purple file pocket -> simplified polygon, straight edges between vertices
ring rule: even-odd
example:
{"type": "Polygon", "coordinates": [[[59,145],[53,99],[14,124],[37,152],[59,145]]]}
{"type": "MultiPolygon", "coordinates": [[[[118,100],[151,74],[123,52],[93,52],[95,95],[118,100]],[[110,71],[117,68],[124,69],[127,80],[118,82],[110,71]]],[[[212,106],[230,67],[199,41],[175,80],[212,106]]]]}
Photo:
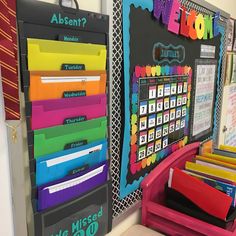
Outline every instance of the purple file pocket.
{"type": "Polygon", "coordinates": [[[58,205],[66,202],[80,196],[85,193],[93,189],[107,181],[108,171],[108,161],[101,164],[75,175],[67,177],[38,188],[38,211],[46,210],[47,209],[58,205]]]}
{"type": "Polygon", "coordinates": [[[31,124],[32,130],[42,129],[58,125],[69,124],[87,120],[95,119],[101,117],[106,116],[106,103],[107,101],[105,93],[104,95],[99,95],[79,97],[67,98],[47,100],[37,101],[32,101],[32,115],[31,124]]]}

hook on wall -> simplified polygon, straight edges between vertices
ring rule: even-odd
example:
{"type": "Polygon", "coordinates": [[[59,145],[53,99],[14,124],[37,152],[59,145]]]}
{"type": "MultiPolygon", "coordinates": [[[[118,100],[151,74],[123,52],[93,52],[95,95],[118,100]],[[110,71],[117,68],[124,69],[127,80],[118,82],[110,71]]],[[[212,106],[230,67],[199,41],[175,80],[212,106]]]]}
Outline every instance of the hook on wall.
{"type": "MultiPolygon", "coordinates": [[[[76,10],[79,10],[79,5],[77,0],[66,0],[66,2],[71,2],[71,4],[69,5],[73,6],[73,1],[75,4],[76,10]]],[[[62,3],[65,3],[65,0],[59,0],[59,6],[62,8],[67,9],[72,7],[69,7],[66,5],[62,3]]]]}

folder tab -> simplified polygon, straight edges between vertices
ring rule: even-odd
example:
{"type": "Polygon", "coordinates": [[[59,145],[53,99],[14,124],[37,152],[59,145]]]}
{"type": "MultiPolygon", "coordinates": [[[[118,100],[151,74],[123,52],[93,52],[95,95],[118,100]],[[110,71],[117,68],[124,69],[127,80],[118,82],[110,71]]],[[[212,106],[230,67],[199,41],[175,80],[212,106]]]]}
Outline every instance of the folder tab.
{"type": "Polygon", "coordinates": [[[236,159],[228,156],[219,155],[210,153],[203,153],[202,156],[216,160],[224,162],[229,163],[236,165],[236,159]]]}
{"type": "Polygon", "coordinates": [[[207,176],[211,176],[218,179],[224,180],[230,182],[236,183],[236,174],[233,173],[228,171],[219,169],[217,168],[204,166],[202,165],[190,162],[187,161],[185,165],[186,170],[192,171],[197,173],[201,173],[207,176]]]}
{"type": "Polygon", "coordinates": [[[44,100],[53,99],[68,98],[72,97],[97,95],[106,93],[106,71],[38,71],[34,72],[30,72],[30,80],[29,97],[30,101],[44,100]]]}
{"type": "Polygon", "coordinates": [[[100,140],[106,138],[107,130],[107,118],[105,117],[100,118],[83,122],[74,124],[58,126],[50,128],[38,130],[34,131],[34,158],[36,159],[41,156],[50,154],[64,150],[66,145],[70,143],[73,143],[86,140],[89,143],[100,140]]]}
{"type": "Polygon", "coordinates": [[[85,167],[91,168],[93,166],[105,161],[106,160],[107,144],[106,138],[103,140],[94,142],[90,144],[85,145],[81,147],[63,151],[59,152],[49,155],[43,156],[37,159],[36,164],[36,185],[39,186],[62,178],[71,174],[75,170],[85,167]]]}
{"type": "Polygon", "coordinates": [[[58,181],[53,182],[47,185],[43,186],[38,189],[38,210],[40,211],[52,207],[70,200],[81,195],[86,192],[102,184],[107,180],[108,170],[108,164],[109,163],[105,162],[86,171],[77,175],[71,177],[67,177],[58,181]]]}
{"type": "Polygon", "coordinates": [[[219,149],[225,151],[232,152],[236,153],[236,147],[224,145],[220,145],[219,149]]]}
{"type": "Polygon", "coordinates": [[[101,45],[80,43],[67,42],[50,40],[39,39],[27,38],[28,50],[28,70],[32,71],[43,70],[61,70],[62,64],[84,64],[87,71],[88,70],[105,70],[106,66],[106,54],[107,54],[105,45],[101,45]]]}
{"type": "Polygon", "coordinates": [[[106,116],[106,94],[100,95],[73,98],[36,101],[32,102],[32,130],[47,128],[54,126],[59,125],[74,123],[81,121],[94,119],[106,116]]]}

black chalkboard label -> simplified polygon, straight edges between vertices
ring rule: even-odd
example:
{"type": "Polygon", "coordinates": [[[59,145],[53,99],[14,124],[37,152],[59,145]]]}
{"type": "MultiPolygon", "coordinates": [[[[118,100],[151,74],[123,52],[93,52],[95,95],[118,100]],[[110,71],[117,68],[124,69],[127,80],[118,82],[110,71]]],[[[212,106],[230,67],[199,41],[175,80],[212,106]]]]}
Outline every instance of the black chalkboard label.
{"type": "Polygon", "coordinates": [[[84,70],[85,70],[85,64],[68,64],[64,63],[63,65],[62,63],[61,70],[71,70],[69,71],[73,70],[71,71],[76,70],[81,70],[79,71],[84,70]]]}
{"type": "Polygon", "coordinates": [[[63,124],[66,125],[66,124],[70,124],[82,122],[87,120],[87,117],[85,116],[80,116],[76,117],[68,118],[64,119],[64,120],[63,124]]]}
{"type": "Polygon", "coordinates": [[[59,35],[58,39],[61,41],[70,42],[81,42],[81,37],[77,36],[69,35],[59,35]]]}
{"type": "Polygon", "coordinates": [[[69,175],[72,175],[77,174],[88,169],[89,167],[89,165],[87,164],[85,165],[74,169],[69,172],[69,175]]]}
{"type": "Polygon", "coordinates": [[[78,91],[64,91],[63,94],[63,98],[67,98],[78,97],[86,96],[86,91],[84,90],[80,90],[78,91]]]}
{"type": "Polygon", "coordinates": [[[77,148],[87,144],[87,140],[83,140],[81,141],[73,142],[65,145],[64,148],[64,150],[72,149],[73,148],[77,148]]]}

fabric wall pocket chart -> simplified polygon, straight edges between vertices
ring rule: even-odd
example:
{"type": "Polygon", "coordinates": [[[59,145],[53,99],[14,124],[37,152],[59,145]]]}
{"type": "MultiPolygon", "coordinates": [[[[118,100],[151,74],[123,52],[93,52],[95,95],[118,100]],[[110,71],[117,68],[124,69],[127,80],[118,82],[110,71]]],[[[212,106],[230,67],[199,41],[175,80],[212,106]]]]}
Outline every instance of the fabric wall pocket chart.
{"type": "Polygon", "coordinates": [[[106,107],[107,101],[105,93],[104,95],[99,95],[79,97],[60,99],[51,100],[37,101],[32,102],[32,120],[31,127],[32,125],[32,130],[46,128],[58,125],[69,124],[98,118],[106,116],[106,107]]]}
{"type": "Polygon", "coordinates": [[[90,144],[84,145],[80,147],[62,151],[49,155],[43,156],[37,159],[36,164],[36,185],[38,186],[49,183],[49,182],[57,180],[66,176],[72,173],[78,173],[102,162],[106,160],[107,144],[106,138],[104,140],[93,142],[90,144]]]}
{"type": "Polygon", "coordinates": [[[106,71],[47,71],[40,71],[36,72],[30,72],[30,78],[29,97],[30,101],[66,98],[80,96],[88,96],[101,94],[105,94],[106,88],[106,71]]]}
{"type": "Polygon", "coordinates": [[[59,41],[47,40],[28,38],[28,68],[30,71],[51,70],[61,70],[63,64],[80,64],[85,65],[85,70],[105,70],[106,66],[106,56],[107,54],[105,45],[86,44],[80,43],[63,42],[59,41]]]}
{"type": "Polygon", "coordinates": [[[18,0],[18,26],[20,49],[20,63],[22,83],[25,99],[28,146],[29,152],[31,187],[31,197],[34,217],[35,235],[51,235],[71,234],[104,235],[111,230],[111,197],[110,193],[111,183],[108,172],[109,168],[108,161],[109,157],[108,140],[108,97],[107,74],[109,73],[107,52],[109,48],[108,44],[109,28],[109,16],[80,10],[78,6],[74,9],[63,7],[60,0],[59,5],[27,0],[18,0]],[[79,225],[77,229],[72,228],[81,219],[87,219],[96,214],[97,218],[90,223],[79,225]]]}
{"type": "Polygon", "coordinates": [[[107,117],[103,117],[97,119],[86,121],[79,123],[67,125],[58,126],[50,128],[39,130],[34,131],[34,156],[36,160],[40,156],[45,155],[64,150],[67,144],[68,145],[72,146],[76,144],[80,144],[88,143],[102,139],[106,138],[107,134],[107,117]]]}

